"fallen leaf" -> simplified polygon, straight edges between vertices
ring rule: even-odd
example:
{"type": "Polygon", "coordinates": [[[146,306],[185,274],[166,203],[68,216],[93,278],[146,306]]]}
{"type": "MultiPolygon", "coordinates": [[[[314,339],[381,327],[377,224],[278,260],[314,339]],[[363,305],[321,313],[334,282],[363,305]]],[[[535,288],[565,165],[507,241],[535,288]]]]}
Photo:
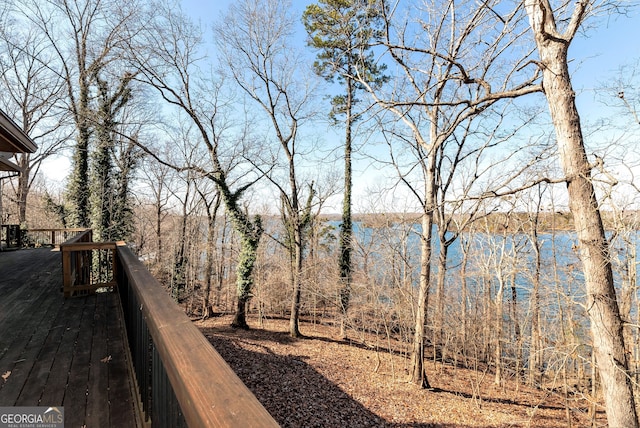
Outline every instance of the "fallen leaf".
{"type": "Polygon", "coordinates": [[[2,379],[3,379],[5,383],[11,374],[11,371],[7,371],[2,375],[2,379]]]}
{"type": "Polygon", "coordinates": [[[101,362],[106,363],[110,362],[112,359],[111,355],[108,356],[100,360],[101,362]]]}
{"type": "MultiPolygon", "coordinates": [[[[300,325],[308,335],[304,340],[290,340],[288,319],[266,319],[262,327],[249,330],[231,329],[232,316],[221,316],[201,322],[199,326],[219,353],[281,426],[360,426],[364,427],[435,426],[459,427],[532,426],[540,428],[561,428],[567,425],[565,398],[560,394],[517,383],[511,379],[496,387],[486,367],[479,372],[434,361],[431,352],[424,366],[435,385],[445,387],[429,391],[416,387],[405,374],[409,365],[410,342],[385,336],[385,345],[373,349],[363,345],[363,340],[336,340],[336,326],[320,323],[300,325]],[[381,361],[378,373],[373,371],[378,357],[381,361]]],[[[582,403],[571,411],[572,426],[591,426],[591,415],[586,412],[589,402],[575,394],[571,406],[582,403]]],[[[367,343],[376,343],[376,334],[363,331],[348,330],[368,339],[367,343]]],[[[598,411],[596,415],[597,423],[605,427],[604,412],[598,411]]]]}

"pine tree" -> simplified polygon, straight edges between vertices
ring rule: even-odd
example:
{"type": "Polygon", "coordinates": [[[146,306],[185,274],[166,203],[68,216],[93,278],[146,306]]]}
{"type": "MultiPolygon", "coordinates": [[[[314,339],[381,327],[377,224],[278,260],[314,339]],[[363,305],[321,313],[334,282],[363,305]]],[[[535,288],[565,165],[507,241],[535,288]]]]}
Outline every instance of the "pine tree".
{"type": "Polygon", "coordinates": [[[341,286],[339,301],[342,314],[341,327],[341,336],[346,336],[345,326],[350,300],[352,276],[352,238],[353,232],[352,213],[352,129],[354,124],[362,115],[353,110],[358,101],[356,94],[362,87],[355,80],[356,74],[374,86],[381,86],[388,78],[384,74],[385,66],[376,64],[371,42],[380,35],[380,12],[375,1],[365,0],[321,0],[316,4],[312,4],[307,7],[303,15],[303,22],[309,37],[308,44],[320,51],[314,64],[315,72],[329,82],[336,80],[344,87],[344,93],[332,97],[330,117],[337,125],[339,117],[344,116],[345,135],[344,150],[344,189],[342,219],[340,227],[340,237],[339,266],[341,286]]]}

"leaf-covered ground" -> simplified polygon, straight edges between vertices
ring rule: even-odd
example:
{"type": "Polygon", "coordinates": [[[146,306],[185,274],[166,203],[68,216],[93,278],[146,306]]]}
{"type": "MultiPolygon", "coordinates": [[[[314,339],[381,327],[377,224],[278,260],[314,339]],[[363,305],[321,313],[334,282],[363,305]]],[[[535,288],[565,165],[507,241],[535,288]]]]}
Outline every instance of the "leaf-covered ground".
{"type": "MultiPolygon", "coordinates": [[[[572,396],[567,402],[571,410],[571,425],[568,424],[565,400],[558,391],[540,391],[507,380],[503,386],[495,386],[491,373],[457,368],[451,365],[428,363],[427,367],[432,390],[421,390],[408,381],[409,360],[402,344],[363,335],[347,341],[336,339],[336,328],[303,323],[300,328],[305,338],[293,339],[288,334],[288,320],[265,320],[261,326],[249,319],[252,329],[248,331],[229,328],[231,317],[217,317],[196,323],[217,350],[273,416],[284,427],[541,427],[592,426],[585,397],[572,396]]],[[[605,425],[604,415],[599,407],[598,418],[599,425],[605,425]]]]}

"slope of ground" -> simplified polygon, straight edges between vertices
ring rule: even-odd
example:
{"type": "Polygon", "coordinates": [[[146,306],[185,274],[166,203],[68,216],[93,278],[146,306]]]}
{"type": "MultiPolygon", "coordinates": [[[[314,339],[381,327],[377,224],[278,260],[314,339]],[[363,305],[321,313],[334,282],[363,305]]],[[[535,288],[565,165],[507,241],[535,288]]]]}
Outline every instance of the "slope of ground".
{"type": "MultiPolygon", "coordinates": [[[[327,326],[304,324],[300,327],[305,338],[293,339],[288,334],[288,322],[284,320],[265,320],[261,326],[254,320],[249,322],[253,329],[248,331],[229,328],[231,317],[217,317],[195,322],[213,345],[278,422],[284,427],[542,427],[591,426],[587,400],[572,399],[568,403],[571,409],[571,426],[568,422],[565,401],[558,393],[533,389],[510,381],[499,387],[493,384],[493,377],[488,373],[429,363],[427,369],[433,390],[420,390],[408,381],[408,359],[401,343],[381,342],[373,336],[344,341],[335,338],[336,329],[327,326]]],[[[598,412],[599,425],[604,425],[603,413],[598,412]]]]}

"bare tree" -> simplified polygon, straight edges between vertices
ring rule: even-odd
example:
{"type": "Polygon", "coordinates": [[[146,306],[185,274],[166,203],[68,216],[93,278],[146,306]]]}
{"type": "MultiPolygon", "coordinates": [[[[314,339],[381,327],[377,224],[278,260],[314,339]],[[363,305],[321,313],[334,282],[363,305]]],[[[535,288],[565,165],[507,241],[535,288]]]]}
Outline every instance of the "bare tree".
{"type": "Polygon", "coordinates": [[[625,348],[621,318],[615,291],[608,243],[591,177],[593,166],[587,158],[580,119],[576,106],[568,64],[568,49],[586,18],[592,13],[597,2],[586,0],[556,10],[548,0],[526,0],[525,5],[539,56],[539,62],[543,75],[545,94],[556,133],[557,144],[561,163],[566,178],[570,209],[573,214],[579,243],[579,254],[583,265],[587,295],[587,306],[593,339],[593,348],[602,380],[608,424],[615,427],[638,427],[638,421],[625,348]]]}
{"type": "MultiPolygon", "coordinates": [[[[248,328],[246,321],[246,308],[251,295],[253,269],[256,261],[258,244],[263,231],[261,218],[257,215],[252,219],[241,203],[242,196],[260,177],[237,167],[242,157],[242,152],[250,149],[246,144],[246,129],[250,121],[243,127],[232,129],[234,125],[229,119],[232,107],[223,90],[222,80],[213,75],[207,77],[199,67],[205,58],[200,54],[203,47],[201,31],[181,11],[178,5],[170,2],[155,4],[153,10],[149,10],[145,27],[141,32],[132,27],[129,51],[134,55],[131,59],[140,73],[137,78],[155,88],[163,100],[183,114],[193,123],[198,134],[199,144],[203,144],[208,155],[208,162],[183,165],[170,165],[178,170],[191,169],[211,180],[216,184],[234,228],[241,238],[241,248],[236,271],[237,295],[237,306],[233,326],[241,328],[248,328]]],[[[158,157],[150,148],[146,151],[158,157]]]]}
{"type": "Polygon", "coordinates": [[[640,125],[640,113],[638,110],[640,107],[640,89],[638,89],[638,81],[640,77],[640,59],[636,59],[635,63],[625,65],[620,68],[618,78],[614,81],[615,87],[609,84],[604,88],[608,92],[614,92],[623,108],[623,112],[630,115],[635,123],[640,125]]]}
{"type": "Polygon", "coordinates": [[[95,120],[94,114],[96,110],[93,100],[93,94],[97,84],[96,77],[107,70],[113,62],[121,57],[126,25],[133,21],[140,9],[136,2],[103,2],[99,0],[49,0],[20,2],[20,12],[33,23],[45,38],[58,63],[66,97],[66,108],[70,113],[76,129],[76,145],[74,149],[72,173],[69,184],[69,195],[73,205],[73,223],[79,226],[90,226],[90,202],[89,157],[92,135],[96,127],[101,127],[95,120]]]}
{"type": "Polygon", "coordinates": [[[380,42],[398,71],[391,87],[379,90],[367,84],[364,74],[358,79],[379,106],[393,113],[406,125],[416,146],[421,146],[425,155],[425,174],[422,208],[422,265],[412,357],[412,381],[424,387],[429,386],[423,367],[427,302],[430,285],[431,239],[437,203],[436,196],[436,180],[438,164],[438,153],[459,127],[469,119],[482,113],[499,101],[540,91],[541,87],[535,83],[538,78],[538,71],[534,69],[530,72],[521,71],[528,61],[526,50],[522,57],[502,61],[506,46],[518,44],[523,33],[521,29],[522,10],[518,7],[500,17],[489,5],[479,8],[474,3],[446,1],[414,6],[403,12],[399,2],[380,1],[381,12],[385,21],[385,33],[380,42]],[[482,31],[491,27],[491,32],[482,31]]]}
{"type": "MultiPolygon", "coordinates": [[[[438,251],[436,283],[436,298],[434,318],[434,344],[440,347],[442,362],[446,360],[445,336],[452,337],[455,333],[445,331],[446,315],[445,310],[447,295],[445,284],[448,276],[450,248],[457,243],[461,233],[474,222],[483,218],[487,213],[484,209],[487,195],[491,195],[495,190],[507,187],[531,166],[528,162],[521,163],[524,167],[512,168],[508,166],[525,146],[535,149],[518,135],[529,122],[528,118],[521,122],[517,121],[507,113],[515,109],[514,103],[506,102],[499,108],[497,106],[476,116],[472,116],[451,135],[446,143],[439,146],[437,156],[436,179],[436,205],[435,216],[437,227],[438,251]],[[511,124],[508,128],[504,125],[507,121],[511,124]]],[[[447,112],[443,111],[441,116],[446,117],[447,112]]],[[[423,154],[419,159],[427,158],[423,154]]],[[[417,148],[422,153],[422,147],[417,148]]]]}
{"type": "MultiPolygon", "coordinates": [[[[219,213],[222,200],[218,191],[211,197],[213,190],[208,186],[209,180],[199,180],[195,182],[196,191],[205,207],[205,211],[207,219],[207,235],[205,249],[205,262],[204,277],[205,287],[202,302],[202,318],[205,319],[212,315],[211,292],[215,266],[217,249],[216,243],[218,235],[218,230],[217,226],[219,213]]],[[[216,277],[220,278],[219,272],[216,272],[216,277]]],[[[224,231],[224,223],[222,228],[224,231]]]]}
{"type": "MultiPolygon", "coordinates": [[[[188,249],[193,238],[188,232],[188,228],[189,218],[193,216],[200,198],[196,198],[196,185],[197,173],[191,169],[187,169],[177,175],[178,182],[176,188],[172,190],[172,195],[179,204],[180,212],[177,238],[174,242],[172,272],[170,284],[171,294],[176,302],[181,302],[181,292],[187,288],[188,279],[187,274],[188,266],[190,261],[188,249]]],[[[197,155],[196,146],[190,144],[188,133],[185,133],[181,142],[181,159],[175,163],[184,163],[188,165],[193,165],[197,155]]]]}
{"type": "MultiPolygon", "coordinates": [[[[277,188],[282,202],[286,239],[285,245],[291,256],[291,282],[293,294],[290,318],[290,334],[294,337],[300,336],[299,318],[304,250],[307,230],[311,219],[311,202],[314,196],[313,183],[309,184],[305,203],[300,175],[297,171],[301,156],[300,127],[315,113],[309,108],[313,89],[312,81],[305,74],[305,67],[292,44],[292,36],[295,22],[290,12],[290,3],[285,0],[263,0],[259,1],[242,1],[231,6],[225,18],[216,29],[217,42],[226,66],[236,82],[248,97],[259,106],[265,114],[286,161],[283,174],[287,178],[279,179],[277,172],[265,175],[277,188]]],[[[268,151],[268,138],[263,147],[268,151]]]]}
{"type": "MultiPolygon", "coordinates": [[[[154,274],[158,274],[163,264],[163,255],[165,251],[165,243],[162,225],[165,219],[168,215],[170,194],[168,187],[172,179],[172,174],[173,170],[168,166],[158,162],[151,157],[146,157],[141,168],[142,175],[139,182],[143,183],[147,193],[140,198],[146,200],[151,207],[152,214],[152,237],[155,238],[155,244],[148,251],[151,253],[145,254],[150,260],[153,255],[154,274]]],[[[167,157],[167,153],[163,153],[163,158],[167,157]]]]}
{"type": "Polygon", "coordinates": [[[27,201],[29,193],[43,161],[59,153],[68,137],[68,129],[64,128],[66,117],[61,101],[64,95],[64,81],[56,68],[56,61],[47,48],[46,39],[33,25],[29,25],[22,20],[9,20],[0,26],[0,47],[4,60],[0,62],[0,80],[3,89],[0,93],[0,101],[3,111],[7,112],[38,145],[38,151],[34,154],[16,154],[16,163],[22,170],[17,179],[12,183],[18,208],[18,222],[24,224],[27,220],[27,201]]]}
{"type": "Polygon", "coordinates": [[[533,189],[531,200],[533,205],[527,210],[528,216],[528,220],[525,226],[525,232],[530,243],[529,245],[533,252],[534,256],[532,279],[532,287],[530,301],[531,324],[530,333],[528,383],[533,386],[539,379],[542,359],[541,330],[541,322],[540,309],[541,303],[542,243],[539,235],[541,227],[540,214],[542,210],[542,206],[543,197],[546,187],[540,186],[533,189]]]}

